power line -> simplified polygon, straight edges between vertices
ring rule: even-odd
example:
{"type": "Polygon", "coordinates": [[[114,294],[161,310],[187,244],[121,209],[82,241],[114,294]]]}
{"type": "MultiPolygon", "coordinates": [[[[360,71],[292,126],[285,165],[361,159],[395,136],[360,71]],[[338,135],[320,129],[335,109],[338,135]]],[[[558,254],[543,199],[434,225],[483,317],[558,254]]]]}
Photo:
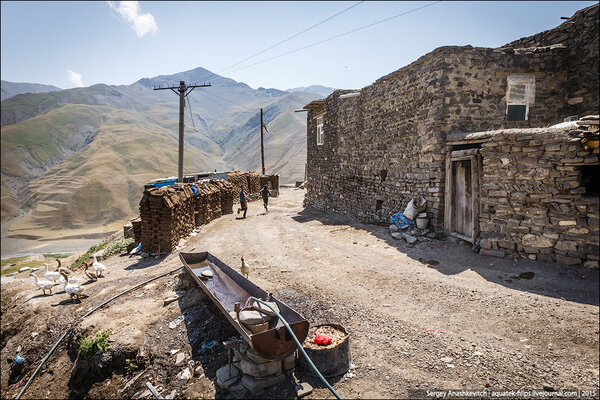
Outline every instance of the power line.
{"type": "Polygon", "coordinates": [[[251,112],[253,112],[255,111],[251,109],[242,104],[235,102],[231,100],[217,95],[213,93],[204,92],[200,92],[220,99],[226,101],[230,103],[241,107],[251,112]]]}
{"type": "Polygon", "coordinates": [[[345,32],[310,44],[275,56],[241,67],[228,72],[228,73],[232,73],[253,66],[287,55],[291,54],[310,47],[350,34],[379,24],[408,14],[422,9],[436,4],[442,2],[439,0],[432,3],[407,11],[370,24],[345,32]]]}
{"type": "Polygon", "coordinates": [[[336,14],[321,21],[304,30],[293,35],[267,48],[244,59],[223,69],[218,72],[219,74],[229,69],[238,65],[270,50],[314,28],[342,14],[359,5],[365,1],[359,1],[359,2],[341,11],[336,14]]]}

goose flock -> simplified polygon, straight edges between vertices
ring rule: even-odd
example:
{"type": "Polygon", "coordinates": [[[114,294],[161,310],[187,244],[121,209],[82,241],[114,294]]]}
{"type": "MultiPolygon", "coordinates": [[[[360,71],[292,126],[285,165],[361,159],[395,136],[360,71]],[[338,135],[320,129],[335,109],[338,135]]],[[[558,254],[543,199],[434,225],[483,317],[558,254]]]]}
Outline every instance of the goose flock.
{"type": "MultiPolygon", "coordinates": [[[[64,292],[70,295],[71,299],[79,299],[83,296],[84,287],[76,282],[86,279],[73,276],[70,275],[72,271],[67,268],[62,267],[60,260],[56,258],[57,266],[53,271],[49,269],[50,265],[45,263],[45,271],[43,275],[44,279],[39,278],[35,273],[31,272],[28,275],[34,279],[36,284],[43,292],[45,296],[47,290],[51,296],[53,287],[62,283],[64,292]]],[[[99,277],[103,277],[103,273],[108,269],[105,265],[97,261],[95,253],[92,260],[83,263],[83,271],[89,280],[93,281],[97,281],[99,277]]]]}

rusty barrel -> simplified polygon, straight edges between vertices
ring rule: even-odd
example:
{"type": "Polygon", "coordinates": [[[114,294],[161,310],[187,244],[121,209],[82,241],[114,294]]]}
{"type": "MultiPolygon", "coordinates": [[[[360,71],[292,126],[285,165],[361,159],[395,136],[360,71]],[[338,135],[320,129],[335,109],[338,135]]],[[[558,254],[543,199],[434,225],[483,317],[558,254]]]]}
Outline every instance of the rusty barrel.
{"type": "MultiPolygon", "coordinates": [[[[350,341],[349,335],[345,328],[338,324],[323,324],[311,328],[308,338],[313,338],[318,328],[327,326],[332,327],[340,331],[344,332],[345,336],[341,341],[333,346],[328,346],[317,348],[307,347],[306,342],[302,345],[306,353],[323,376],[327,378],[341,375],[348,371],[351,364],[350,341]]],[[[317,376],[306,360],[300,353],[298,359],[299,365],[310,375],[317,376]]]]}

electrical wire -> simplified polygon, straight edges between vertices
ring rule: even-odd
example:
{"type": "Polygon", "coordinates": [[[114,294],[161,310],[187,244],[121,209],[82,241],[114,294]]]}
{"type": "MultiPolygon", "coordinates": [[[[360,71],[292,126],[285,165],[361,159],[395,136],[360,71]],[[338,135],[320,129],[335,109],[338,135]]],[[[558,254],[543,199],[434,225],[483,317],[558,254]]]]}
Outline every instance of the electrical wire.
{"type": "MultiPolygon", "coordinates": [[[[146,284],[150,282],[170,274],[185,267],[182,266],[175,269],[154,277],[120,293],[105,301],[88,312],[78,319],[80,320],[75,323],[81,322],[81,320],[85,318],[100,308],[109,303],[117,298],[146,284]]],[[[32,375],[19,393],[14,400],[19,400],[25,391],[29,386],[41,368],[60,343],[73,328],[71,325],[54,345],[46,356],[42,360],[32,375]]]]}
{"type": "Polygon", "coordinates": [[[359,2],[324,20],[315,24],[310,27],[287,38],[265,49],[236,63],[229,66],[218,72],[219,74],[231,68],[251,59],[272,49],[314,28],[330,20],[359,5],[365,1],[359,1],[359,2]]]}
{"type": "Polygon", "coordinates": [[[190,113],[190,119],[191,117],[194,132],[199,133],[201,133],[195,128],[194,118],[191,107],[191,102],[188,98],[186,101],[187,101],[190,113]]]}
{"type": "Polygon", "coordinates": [[[368,28],[411,13],[436,4],[442,2],[439,0],[434,2],[387,18],[340,34],[327,38],[293,50],[259,61],[236,69],[228,71],[229,74],[260,64],[273,60],[277,58],[297,52],[329,41],[364,29],[368,28]]]}
{"type": "Polygon", "coordinates": [[[365,1],[359,1],[359,2],[317,23],[308,28],[289,37],[263,50],[248,57],[225,68],[220,70],[216,73],[214,73],[205,79],[208,80],[215,76],[219,76],[226,71],[238,65],[270,50],[316,27],[342,14],[359,5],[365,1]]]}

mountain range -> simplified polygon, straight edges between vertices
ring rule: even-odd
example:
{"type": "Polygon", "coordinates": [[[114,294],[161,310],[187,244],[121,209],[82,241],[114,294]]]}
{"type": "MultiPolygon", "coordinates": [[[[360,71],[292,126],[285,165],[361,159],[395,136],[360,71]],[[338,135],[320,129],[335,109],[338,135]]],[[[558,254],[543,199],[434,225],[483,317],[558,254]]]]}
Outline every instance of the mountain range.
{"type": "MultiPolygon", "coordinates": [[[[119,228],[126,219],[136,216],[144,185],[151,179],[177,175],[179,99],[171,90],[152,90],[184,81],[189,84],[210,83],[210,87],[194,89],[186,99],[184,173],[231,169],[260,171],[260,108],[267,130],[264,140],[267,173],[278,173],[283,183],[303,179],[306,159],[306,114],[293,112],[309,102],[320,97],[330,89],[318,85],[286,91],[276,89],[252,88],[244,83],[216,75],[202,67],[190,71],[141,79],[132,84],[118,86],[99,84],[88,87],[16,95],[1,102],[1,202],[2,223],[9,228],[1,230],[6,237],[45,240],[60,238],[91,238],[119,228]]],[[[20,89],[30,92],[34,84],[20,89]]],[[[2,82],[3,94],[6,80],[2,82]]]]}
{"type": "Polygon", "coordinates": [[[55,91],[59,91],[63,89],[54,86],[35,83],[18,83],[2,80],[0,88],[0,101],[3,101],[20,94],[33,93],[41,93],[55,91]]]}

